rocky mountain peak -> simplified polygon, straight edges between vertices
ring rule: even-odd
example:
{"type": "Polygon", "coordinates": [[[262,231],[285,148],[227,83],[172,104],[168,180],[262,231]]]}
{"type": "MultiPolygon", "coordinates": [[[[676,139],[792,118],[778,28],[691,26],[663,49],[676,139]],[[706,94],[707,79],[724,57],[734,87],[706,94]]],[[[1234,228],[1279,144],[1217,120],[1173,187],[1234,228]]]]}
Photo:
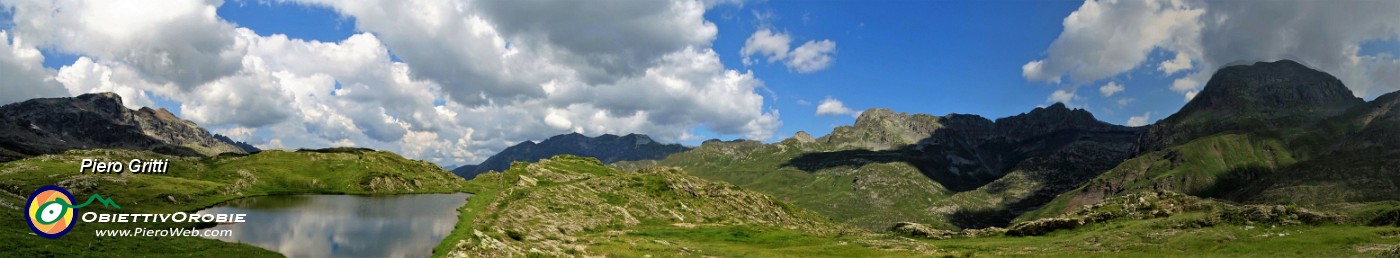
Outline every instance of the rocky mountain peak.
{"type": "Polygon", "coordinates": [[[790,138],[802,143],[808,143],[815,142],[815,140],[813,136],[804,131],[798,131],[790,138]]]}
{"type": "Polygon", "coordinates": [[[503,171],[509,168],[513,162],[532,162],[542,159],[564,154],[596,158],[605,163],[640,160],[661,159],[671,154],[688,150],[688,148],[678,144],[664,144],[654,141],[651,137],[641,134],[629,134],[622,136],[607,134],[591,137],[575,132],[550,137],[540,142],[525,141],[514,146],[509,147],[494,155],[477,165],[468,165],[453,169],[453,173],[468,179],[474,178],[478,174],[490,171],[503,171]]]}
{"type": "Polygon", "coordinates": [[[644,145],[654,143],[656,142],[653,139],[646,135],[632,133],[621,137],[620,139],[625,142],[630,142],[636,145],[644,145]]]}
{"type": "Polygon", "coordinates": [[[183,120],[174,115],[174,114],[163,108],[156,109],[152,109],[148,107],[143,107],[137,111],[148,114],[149,114],[159,120],[167,122],[183,122],[183,120]]]}
{"type": "Polygon", "coordinates": [[[862,147],[876,150],[887,149],[915,143],[927,137],[935,130],[941,126],[939,117],[923,114],[898,113],[886,108],[875,108],[864,111],[857,119],[854,125],[837,127],[832,133],[817,139],[818,142],[836,143],[842,145],[862,147]]]}
{"type": "Polygon", "coordinates": [[[907,114],[903,113],[897,113],[890,109],[886,108],[871,108],[860,114],[855,122],[855,126],[870,125],[875,124],[892,119],[897,119],[901,117],[907,117],[907,114]]]}
{"type": "Polygon", "coordinates": [[[76,99],[91,103],[102,103],[106,104],[113,103],[120,105],[123,101],[121,96],[117,94],[110,92],[103,92],[99,93],[89,93],[80,95],[76,97],[76,99]]]}
{"type": "Polygon", "coordinates": [[[112,148],[138,150],[150,150],[167,154],[192,156],[197,155],[211,156],[226,152],[243,153],[241,148],[215,138],[207,131],[192,122],[181,119],[163,109],[142,108],[138,110],[130,110],[123,105],[121,96],[111,92],[85,94],[75,97],[33,99],[0,107],[0,153],[10,153],[0,160],[18,158],[33,155],[56,153],[73,149],[112,148]]]}
{"type": "Polygon", "coordinates": [[[1362,99],[1355,97],[1349,89],[1333,76],[1290,60],[1282,60],[1274,62],[1259,62],[1249,65],[1239,65],[1226,67],[1217,71],[1206,84],[1202,91],[1179,111],[1149,127],[1138,143],[1139,153],[1161,149],[1191,139],[1220,132],[1233,130],[1252,131],[1266,131],[1307,126],[1321,119],[1337,115],[1352,107],[1365,103],[1362,99]]]}
{"type": "MultiPolygon", "coordinates": [[[[546,139],[546,141],[553,140],[577,140],[590,138],[578,132],[570,132],[572,133],[557,135],[546,139]]],[[[612,136],[615,137],[617,136],[612,136]]]]}
{"type": "Polygon", "coordinates": [[[1365,101],[1354,96],[1352,92],[1336,78],[1327,73],[1310,68],[1291,60],[1280,60],[1275,62],[1257,62],[1251,65],[1240,65],[1225,67],[1216,72],[1207,83],[1202,91],[1182,109],[1182,113],[1205,110],[1230,109],[1236,111],[1263,109],[1302,109],[1306,111],[1325,111],[1333,113],[1365,101]]]}
{"type": "Polygon", "coordinates": [[[1082,130],[1100,130],[1114,126],[1097,120],[1090,112],[1083,109],[1071,109],[1062,103],[1056,103],[1048,107],[1038,107],[1026,113],[998,119],[994,122],[999,132],[1016,137],[1030,137],[1056,131],[1075,129],[1082,130]]]}

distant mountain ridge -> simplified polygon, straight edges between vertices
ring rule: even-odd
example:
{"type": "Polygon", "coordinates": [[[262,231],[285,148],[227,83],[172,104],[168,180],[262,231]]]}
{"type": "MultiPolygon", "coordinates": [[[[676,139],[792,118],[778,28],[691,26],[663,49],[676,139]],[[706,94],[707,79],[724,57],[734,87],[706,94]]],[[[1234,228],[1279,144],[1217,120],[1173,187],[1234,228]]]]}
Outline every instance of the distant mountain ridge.
{"type": "Polygon", "coordinates": [[[1330,210],[1342,204],[1400,200],[1400,92],[1387,94],[1369,102],[1359,99],[1335,77],[1289,60],[1223,67],[1182,110],[1150,126],[1131,128],[1100,122],[1087,111],[1056,104],[994,121],[975,115],[951,114],[942,116],[900,113],[887,109],[867,109],[852,125],[836,127],[830,134],[815,138],[803,131],[779,143],[707,141],[701,146],[654,163],[625,163],[620,167],[673,166],[706,179],[724,181],[757,190],[863,228],[876,229],[904,221],[929,224],[937,229],[1003,227],[1018,220],[1044,218],[1073,211],[1118,196],[1147,191],[1164,191],[1251,204],[1293,204],[1330,210]]]}
{"type": "Polygon", "coordinates": [[[220,141],[230,144],[239,148],[248,153],[254,153],[262,151],[262,150],[248,143],[234,140],[226,136],[218,134],[214,134],[213,137],[220,141]]]}
{"type": "Polygon", "coordinates": [[[706,179],[724,181],[760,191],[866,229],[882,230],[898,222],[907,221],[932,224],[941,228],[976,227],[1008,223],[1015,214],[1033,209],[1131,156],[1132,144],[1141,129],[1102,123],[1087,111],[1054,104],[1014,116],[992,120],[975,115],[951,114],[942,116],[900,113],[887,109],[870,109],[862,113],[853,125],[836,127],[830,134],[814,139],[804,131],[790,138],[770,145],[755,141],[708,141],[693,150],[672,155],[654,164],[622,162],[619,167],[674,166],[706,179]]]}
{"type": "Polygon", "coordinates": [[[178,118],[164,109],[142,108],[138,110],[132,110],[125,107],[120,96],[114,93],[93,93],[73,97],[33,99],[0,107],[0,161],[8,161],[36,155],[58,153],[73,149],[87,149],[110,148],[153,151],[166,154],[188,156],[211,156],[226,152],[243,153],[247,151],[212,136],[209,132],[192,122],[178,118]]]}
{"type": "Polygon", "coordinates": [[[896,113],[888,109],[870,109],[863,113],[852,126],[841,126],[815,141],[845,148],[865,149],[888,152],[909,152],[925,169],[925,175],[940,181],[944,186],[956,191],[971,189],[1001,177],[1025,159],[1050,154],[1077,141],[1088,140],[1130,141],[1139,130],[1098,121],[1091,113],[1082,109],[1071,109],[1059,102],[1047,107],[1038,107],[1028,112],[1008,117],[990,120],[977,115],[953,114],[942,116],[896,113]]]}
{"type": "Polygon", "coordinates": [[[503,171],[509,168],[512,163],[517,161],[532,162],[564,154],[596,158],[605,163],[610,163],[621,161],[651,160],[664,158],[671,154],[688,150],[690,148],[677,144],[661,144],[642,134],[630,134],[623,136],[605,134],[595,137],[590,137],[577,133],[571,133],[551,137],[538,143],[528,141],[509,147],[494,155],[477,165],[466,165],[452,170],[454,174],[470,179],[481,173],[492,171],[503,171]]]}

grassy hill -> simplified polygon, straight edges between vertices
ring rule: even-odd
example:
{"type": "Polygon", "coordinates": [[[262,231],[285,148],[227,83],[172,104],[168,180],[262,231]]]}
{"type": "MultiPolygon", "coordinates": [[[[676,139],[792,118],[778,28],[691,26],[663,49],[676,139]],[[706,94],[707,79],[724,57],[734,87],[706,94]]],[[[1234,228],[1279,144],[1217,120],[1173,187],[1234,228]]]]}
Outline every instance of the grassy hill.
{"type": "Polygon", "coordinates": [[[882,230],[898,222],[917,222],[949,229],[957,228],[942,217],[929,215],[935,213],[935,204],[953,193],[942,185],[924,176],[919,169],[909,162],[901,161],[920,158],[915,154],[896,151],[874,152],[835,146],[827,143],[807,142],[791,139],[773,144],[763,144],[751,141],[737,141],[731,142],[709,141],[690,151],[672,155],[661,161],[640,164],[623,162],[616,166],[629,170],[652,165],[682,167],[686,173],[709,180],[726,182],[774,196],[778,199],[852,225],[871,230],[882,230]],[[825,164],[823,168],[806,170],[793,165],[791,161],[805,156],[808,164],[825,164]],[[810,156],[812,153],[838,153],[827,157],[810,156]]]}
{"type": "Polygon", "coordinates": [[[477,193],[462,210],[458,226],[434,253],[450,256],[598,256],[687,255],[712,256],[816,256],[903,257],[935,254],[935,249],[925,244],[903,238],[875,234],[850,227],[776,199],[729,184],[713,182],[672,169],[657,168],[626,172],[607,167],[596,159],[562,155],[535,163],[516,163],[504,173],[485,173],[468,182],[468,188],[477,193]]]}
{"type": "Polygon", "coordinates": [[[340,148],[334,149],[291,151],[266,151],[250,155],[228,155],[204,158],[170,156],[143,151],[115,150],[76,150],[58,154],[38,156],[0,164],[0,211],[9,214],[0,218],[0,224],[13,226],[0,227],[0,247],[10,255],[33,257],[48,256],[279,256],[279,254],[252,246],[196,237],[120,237],[98,238],[93,234],[96,229],[154,229],[195,227],[194,223],[77,223],[69,234],[54,240],[34,236],[24,225],[23,207],[30,192],[44,185],[56,185],[66,188],[78,199],[97,193],[112,199],[122,207],[119,211],[91,205],[81,211],[136,213],[154,213],[189,212],[241,197],[277,194],[311,193],[324,194],[379,194],[460,192],[465,181],[428,162],[405,159],[393,153],[363,149],[340,148]],[[169,174],[78,174],[78,166],[83,158],[123,161],[134,159],[170,159],[169,174]]]}

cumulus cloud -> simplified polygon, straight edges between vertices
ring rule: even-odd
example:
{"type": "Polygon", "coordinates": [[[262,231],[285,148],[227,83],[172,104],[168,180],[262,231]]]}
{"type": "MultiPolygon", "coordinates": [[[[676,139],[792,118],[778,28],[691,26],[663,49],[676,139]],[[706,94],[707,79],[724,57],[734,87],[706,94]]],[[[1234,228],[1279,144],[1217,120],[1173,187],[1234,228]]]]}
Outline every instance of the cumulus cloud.
{"type": "Polygon", "coordinates": [[[1022,66],[1023,75],[1027,80],[1055,82],[1066,75],[1074,82],[1093,81],[1121,74],[1143,65],[1156,65],[1156,70],[1167,76],[1185,73],[1174,79],[1169,88],[1189,101],[1215,71],[1224,65],[1283,59],[1293,59],[1338,77],[1358,96],[1373,96],[1400,89],[1400,67],[1393,53],[1360,50],[1363,43],[1400,38],[1400,16],[1393,15],[1400,10],[1400,1],[1357,1],[1344,4],[1309,1],[1237,1],[1181,0],[1117,1],[1087,1],[1064,20],[1065,29],[1049,48],[1045,59],[1031,61],[1022,66]],[[1168,59],[1153,61],[1147,57],[1153,50],[1168,54],[1168,59]]]}
{"type": "MultiPolygon", "coordinates": [[[[1152,50],[1159,46],[1176,46],[1176,42],[1185,42],[1191,39],[1173,37],[1200,30],[1198,19],[1204,11],[1181,1],[1155,0],[1135,1],[1101,1],[1089,0],[1063,20],[1063,30],[1047,51],[1048,58],[1029,62],[1022,67],[1022,73],[1025,78],[1032,81],[1060,82],[1066,74],[1071,82],[1080,83],[1098,80],[1133,69],[1145,61],[1152,50]]],[[[1191,51],[1184,48],[1172,48],[1177,51],[1191,51]]]]}
{"type": "Polygon", "coordinates": [[[1178,52],[1173,59],[1164,61],[1163,60],[1159,65],[1157,69],[1167,75],[1171,75],[1184,70],[1190,70],[1193,66],[1190,58],[1185,52],[1178,52]]]}
{"type": "Polygon", "coordinates": [[[1143,126],[1148,124],[1152,113],[1150,111],[1139,116],[1132,116],[1126,121],[1126,125],[1135,127],[1139,126],[1143,126]]]}
{"type": "Polygon", "coordinates": [[[1061,89],[1059,90],[1055,90],[1051,95],[1047,97],[1046,101],[1052,103],[1063,103],[1067,105],[1072,105],[1074,101],[1080,98],[1075,91],[1061,89]]]}
{"type": "Polygon", "coordinates": [[[114,92],[123,96],[124,105],[130,108],[136,109],[140,107],[155,105],[146,92],[150,89],[162,88],[161,86],[148,83],[140,78],[140,73],[124,66],[118,67],[112,67],[98,63],[87,57],[80,57],[72,64],[61,67],[57,73],[56,78],[71,95],[102,92],[114,92]]]}
{"type": "Polygon", "coordinates": [[[702,14],[717,2],[595,2],[571,4],[537,1],[483,2],[439,1],[308,1],[297,3],[330,8],[354,19],[360,33],[332,43],[277,35],[263,36],[220,19],[214,11],[220,2],[70,1],[0,1],[0,5],[14,9],[15,35],[36,39],[35,45],[14,43],[17,55],[0,55],[0,75],[20,71],[34,76],[4,76],[2,80],[29,78],[42,81],[48,76],[57,96],[110,90],[123,95],[129,107],[151,106],[157,98],[178,102],[181,116],[228,136],[265,148],[357,146],[398,151],[406,156],[444,164],[473,164],[509,145],[568,132],[591,134],[646,133],[661,141],[692,140],[696,130],[767,140],[781,124],[778,111],[767,106],[758,91],[764,82],[750,73],[725,68],[710,46],[718,31],[702,14]],[[56,71],[34,71],[6,66],[9,60],[42,70],[36,47],[79,55],[79,60],[56,71]],[[517,15],[523,12],[553,15],[517,15]],[[129,17],[132,12],[149,16],[129,17]]]}
{"type": "Polygon", "coordinates": [[[799,73],[810,73],[826,69],[834,62],[834,54],[836,50],[836,42],[829,40],[822,40],[820,41],[809,41],[795,49],[790,53],[791,57],[785,64],[790,69],[799,73]]]}
{"type": "Polygon", "coordinates": [[[769,63],[786,59],[788,54],[791,37],[785,33],[774,33],[771,29],[765,28],[761,28],[749,37],[740,51],[744,64],[749,65],[754,64],[753,57],[756,56],[766,57],[769,63]]]}
{"type": "Polygon", "coordinates": [[[502,35],[513,42],[524,42],[561,48],[566,51],[554,52],[561,61],[584,73],[586,79],[605,78],[589,82],[605,82],[641,73],[658,62],[658,57],[690,47],[707,47],[717,35],[717,27],[702,18],[707,4],[690,1],[591,1],[563,2],[544,0],[525,0],[521,1],[472,1],[469,8],[480,8],[476,13],[489,22],[502,35]]]}
{"type": "Polygon", "coordinates": [[[57,83],[46,68],[42,67],[43,57],[35,47],[26,45],[22,39],[15,37],[11,37],[7,31],[0,31],[0,91],[5,92],[0,97],[0,105],[41,97],[57,97],[67,95],[61,85],[57,83]]]}
{"type": "Polygon", "coordinates": [[[1106,84],[1100,87],[1099,91],[1103,97],[1110,97],[1124,90],[1124,86],[1115,82],[1111,81],[1106,84]]]}
{"type": "Polygon", "coordinates": [[[807,41],[801,45],[789,51],[792,38],[789,34],[781,32],[775,32],[770,28],[765,27],[758,30],[747,39],[744,46],[739,51],[744,64],[749,65],[756,63],[756,57],[762,57],[769,63],[781,61],[791,71],[799,73],[811,73],[826,69],[835,61],[836,43],[828,39],[807,41]]]}
{"type": "Polygon", "coordinates": [[[137,0],[87,1],[76,0],[60,1],[8,1],[0,1],[4,7],[13,9],[13,24],[17,35],[35,41],[38,45],[52,47],[63,52],[83,54],[104,61],[108,60],[126,63],[147,79],[156,83],[172,83],[187,90],[197,86],[237,72],[240,68],[242,54],[230,32],[234,26],[218,18],[215,10],[221,1],[208,1],[190,0],[155,3],[137,0]]]}
{"type": "Polygon", "coordinates": [[[819,103],[816,110],[816,115],[829,115],[833,116],[840,115],[845,115],[858,116],[863,112],[847,108],[841,101],[828,96],[819,103]]]}

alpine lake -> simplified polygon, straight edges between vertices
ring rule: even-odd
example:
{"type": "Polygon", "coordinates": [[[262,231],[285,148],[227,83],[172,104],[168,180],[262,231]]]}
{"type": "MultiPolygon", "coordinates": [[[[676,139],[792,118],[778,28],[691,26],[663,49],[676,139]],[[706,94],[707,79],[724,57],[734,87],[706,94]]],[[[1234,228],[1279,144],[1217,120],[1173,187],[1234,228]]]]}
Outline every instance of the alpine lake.
{"type": "Polygon", "coordinates": [[[288,195],[260,196],[237,199],[197,212],[201,214],[246,214],[246,223],[221,224],[208,229],[219,230],[231,230],[231,236],[209,237],[223,241],[243,243],[278,252],[290,257],[429,257],[434,247],[453,229],[458,219],[457,209],[463,206],[471,194],[460,193],[456,194],[421,194],[368,196],[358,195],[288,195]]]}

